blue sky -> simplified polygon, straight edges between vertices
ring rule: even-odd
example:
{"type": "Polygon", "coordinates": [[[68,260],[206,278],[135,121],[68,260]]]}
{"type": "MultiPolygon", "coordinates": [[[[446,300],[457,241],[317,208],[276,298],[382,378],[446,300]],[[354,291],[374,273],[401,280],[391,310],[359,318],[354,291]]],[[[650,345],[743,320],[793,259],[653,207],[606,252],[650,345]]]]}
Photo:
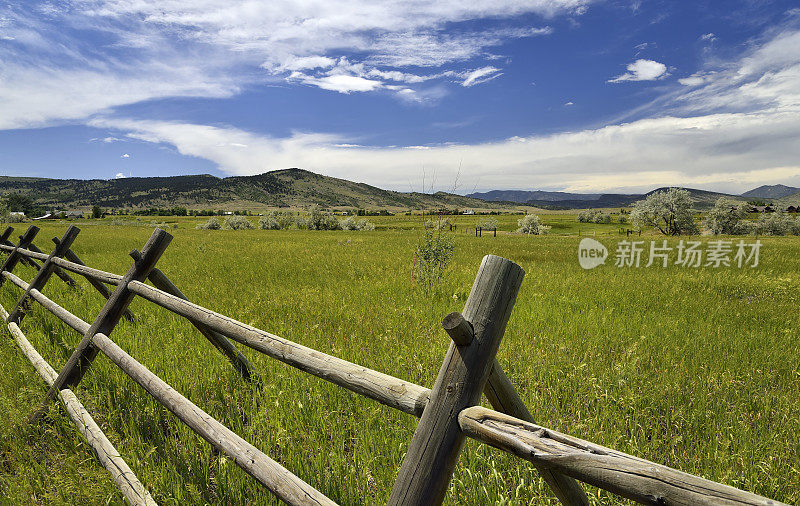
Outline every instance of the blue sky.
{"type": "Polygon", "coordinates": [[[502,0],[491,2],[339,1],[65,0],[52,2],[0,2],[0,174],[48,177],[99,178],[209,173],[224,177],[294,167],[400,190],[548,189],[586,192],[647,190],[668,184],[737,192],[762,184],[800,184],[800,9],[794,1],[670,2],[666,1],[502,0]]]}

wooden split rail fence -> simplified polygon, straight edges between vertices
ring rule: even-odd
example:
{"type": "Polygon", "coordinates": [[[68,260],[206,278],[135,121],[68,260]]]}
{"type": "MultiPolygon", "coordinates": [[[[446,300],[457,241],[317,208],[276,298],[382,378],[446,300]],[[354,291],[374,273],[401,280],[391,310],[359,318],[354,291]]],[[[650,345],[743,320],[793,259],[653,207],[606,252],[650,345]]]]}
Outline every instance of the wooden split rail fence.
{"type": "Polygon", "coordinates": [[[136,295],[188,319],[250,381],[260,381],[251,366],[231,340],[380,403],[420,418],[390,495],[389,505],[433,505],[442,504],[465,439],[469,437],[532,462],[563,505],[589,504],[579,480],[644,504],[678,504],[773,505],[781,503],[725,485],[719,484],[536,425],[528,410],[495,358],[525,272],[510,260],[490,255],[484,258],[462,313],[453,313],[444,318],[443,327],[452,340],[433,387],[429,389],[314,350],[194,304],[155,266],[173,237],[157,228],[140,252],[132,251],[133,263],[124,276],[87,267],[71,249],[80,229],[71,225],[62,238],[54,238],[55,248],[47,255],[32,244],[39,229],[32,225],[14,245],[9,239],[14,229],[7,228],[0,238],[0,249],[9,254],[2,265],[0,285],[7,280],[25,292],[10,312],[0,309],[9,331],[49,388],[42,405],[30,418],[39,424],[51,401],[60,400],[130,505],[155,505],[148,492],[72,392],[100,351],[165,407],[284,502],[294,505],[330,505],[334,502],[203,411],[119,347],[110,337],[121,317],[131,318],[127,307],[136,295]],[[58,374],[39,354],[22,333],[19,325],[34,300],[83,336],[79,344],[58,374]],[[66,271],[85,277],[108,301],[90,325],[41,293],[53,273],[75,288],[79,287],[66,271]],[[31,282],[25,282],[12,272],[20,261],[38,270],[31,282]],[[494,410],[478,406],[482,394],[486,395],[494,410]]]}

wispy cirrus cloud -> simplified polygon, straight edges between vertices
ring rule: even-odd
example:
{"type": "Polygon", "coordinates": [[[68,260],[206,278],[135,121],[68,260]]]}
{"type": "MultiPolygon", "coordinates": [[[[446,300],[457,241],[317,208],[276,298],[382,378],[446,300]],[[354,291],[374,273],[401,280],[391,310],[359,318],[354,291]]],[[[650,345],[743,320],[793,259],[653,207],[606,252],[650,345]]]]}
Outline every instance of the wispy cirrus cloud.
{"type": "Polygon", "coordinates": [[[408,102],[418,102],[439,95],[414,86],[435,79],[443,85],[455,85],[466,70],[464,62],[496,58],[492,51],[513,38],[547,35],[551,27],[503,27],[503,21],[522,14],[535,14],[546,20],[558,15],[581,15],[592,0],[502,0],[485,4],[457,2],[334,0],[323,2],[276,0],[271,2],[194,0],[66,0],[33,6],[8,3],[0,6],[0,61],[4,62],[0,85],[0,129],[37,127],[82,119],[124,105],[168,97],[229,97],[248,87],[272,81],[313,86],[340,93],[386,92],[408,102]],[[486,19],[491,27],[444,31],[444,25],[486,19]]]}
{"type": "Polygon", "coordinates": [[[408,189],[408,175],[423,167],[436,171],[440,181],[454,181],[458,174],[465,187],[524,188],[548,188],[575,191],[623,191],[648,190],[658,186],[682,184],[740,193],[752,184],[772,180],[800,186],[800,29],[788,29],[773,34],[734,60],[702,69],[703,83],[663,95],[651,114],[640,119],[596,128],[549,135],[517,136],[499,141],[469,144],[454,143],[420,146],[365,146],[360,140],[333,134],[298,132],[286,137],[274,137],[236,128],[173,122],[156,122],[107,117],[94,120],[92,126],[108,129],[115,135],[171,145],[183,154],[206,158],[230,174],[253,174],[268,170],[294,166],[390,188],[408,189]]]}

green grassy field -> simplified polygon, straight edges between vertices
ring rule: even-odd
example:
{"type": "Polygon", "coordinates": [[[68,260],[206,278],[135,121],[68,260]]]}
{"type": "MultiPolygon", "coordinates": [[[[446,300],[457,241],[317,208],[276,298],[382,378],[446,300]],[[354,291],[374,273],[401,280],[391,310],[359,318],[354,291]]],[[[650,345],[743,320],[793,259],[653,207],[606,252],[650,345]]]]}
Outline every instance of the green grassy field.
{"type": "MultiPolygon", "coordinates": [[[[448,276],[431,295],[411,283],[411,258],[419,232],[419,217],[370,218],[379,226],[375,232],[243,231],[194,231],[195,219],[174,219],[173,242],[158,265],[194,302],[318,350],[430,387],[449,343],[439,323],[445,314],[462,309],[483,254],[497,254],[519,263],[527,273],[498,356],[538,423],[629,453],[789,503],[800,503],[800,340],[797,333],[800,298],[800,237],[762,238],[761,265],[755,269],[613,268],[613,263],[585,272],[577,263],[578,225],[573,214],[543,215],[554,234],[537,238],[511,234],[518,216],[501,217],[499,237],[474,238],[474,231],[456,233],[456,251],[448,276]]],[[[340,504],[384,504],[417,420],[242,348],[266,383],[260,392],[243,381],[225,359],[187,321],[140,299],[131,305],[137,321],[121,323],[111,336],[119,345],[203,409],[340,504]]],[[[189,430],[102,355],[75,392],[160,504],[271,504],[276,502],[265,489],[189,430]]],[[[0,388],[0,504],[118,504],[124,501],[64,412],[54,407],[47,424],[33,427],[24,422],[45,393],[44,385],[6,330],[2,330],[0,388]]],[[[448,504],[556,504],[530,464],[468,440],[448,494],[448,504]]],[[[108,221],[85,224],[73,248],[87,264],[121,274],[130,266],[128,251],[142,246],[151,232],[150,227],[111,226],[108,221]]],[[[40,307],[35,307],[20,325],[32,343],[56,370],[61,368],[80,337],[40,307]]],[[[74,294],[55,276],[43,292],[90,323],[104,300],[83,280],[83,295],[74,294]]],[[[597,235],[613,253],[618,225],[581,225],[581,234],[597,235]]],[[[50,237],[63,234],[66,224],[44,224],[36,243],[48,251],[50,237]]],[[[0,290],[0,302],[9,310],[21,292],[7,281],[0,290]]],[[[592,500],[600,505],[623,502],[614,495],[588,488],[592,500]]],[[[462,227],[473,226],[477,217],[460,217],[462,227]]],[[[31,280],[32,269],[17,268],[22,279],[31,280]]]]}

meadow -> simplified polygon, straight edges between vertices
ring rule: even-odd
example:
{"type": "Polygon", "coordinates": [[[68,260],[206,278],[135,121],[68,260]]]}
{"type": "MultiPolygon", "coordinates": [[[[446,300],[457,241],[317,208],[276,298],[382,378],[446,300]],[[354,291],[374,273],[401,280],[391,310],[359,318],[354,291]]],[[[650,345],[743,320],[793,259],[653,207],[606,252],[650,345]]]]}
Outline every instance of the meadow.
{"type": "MultiPolygon", "coordinates": [[[[199,218],[166,219],[173,241],[158,265],[192,301],[293,341],[430,388],[449,343],[441,327],[442,316],[462,309],[482,257],[491,253],[519,262],[527,274],[497,357],[539,424],[691,473],[789,503],[800,503],[800,347],[798,313],[800,302],[800,237],[764,238],[758,268],[720,267],[614,268],[613,261],[587,272],[577,264],[578,233],[597,237],[613,252],[619,225],[579,225],[572,214],[542,215],[552,234],[528,237],[511,233],[519,216],[500,216],[499,236],[475,238],[472,228],[479,217],[458,217],[455,254],[446,278],[430,293],[412,283],[411,263],[421,227],[420,216],[372,217],[376,231],[195,231],[199,218]]],[[[133,300],[134,322],[121,322],[111,337],[125,350],[214,417],[331,498],[344,505],[385,504],[417,420],[239,346],[265,381],[261,390],[243,381],[226,360],[187,321],[143,300],[133,300]]],[[[270,493],[176,419],[102,355],[75,392],[159,504],[276,504],[270,493]]],[[[53,406],[47,424],[30,427],[25,420],[45,395],[44,385],[5,329],[0,344],[0,504],[123,504],[123,499],[63,411],[53,406]]],[[[447,504],[558,504],[530,464],[469,440],[463,451],[448,494],[447,504]]],[[[129,250],[142,247],[152,230],[144,217],[138,226],[112,225],[110,219],[85,223],[73,249],[91,266],[122,274],[130,265],[129,250]]],[[[32,343],[57,371],[65,363],[80,336],[36,305],[20,325],[32,343]]],[[[105,301],[82,279],[80,296],[54,277],[43,292],[90,323],[105,301]]],[[[46,223],[35,243],[49,251],[51,237],[63,234],[67,223],[46,223]]],[[[9,310],[22,292],[7,281],[0,290],[0,302],[9,310]]],[[[616,504],[625,502],[609,493],[586,487],[593,504],[616,504]]],[[[34,270],[18,266],[15,272],[30,281],[34,270]]]]}

